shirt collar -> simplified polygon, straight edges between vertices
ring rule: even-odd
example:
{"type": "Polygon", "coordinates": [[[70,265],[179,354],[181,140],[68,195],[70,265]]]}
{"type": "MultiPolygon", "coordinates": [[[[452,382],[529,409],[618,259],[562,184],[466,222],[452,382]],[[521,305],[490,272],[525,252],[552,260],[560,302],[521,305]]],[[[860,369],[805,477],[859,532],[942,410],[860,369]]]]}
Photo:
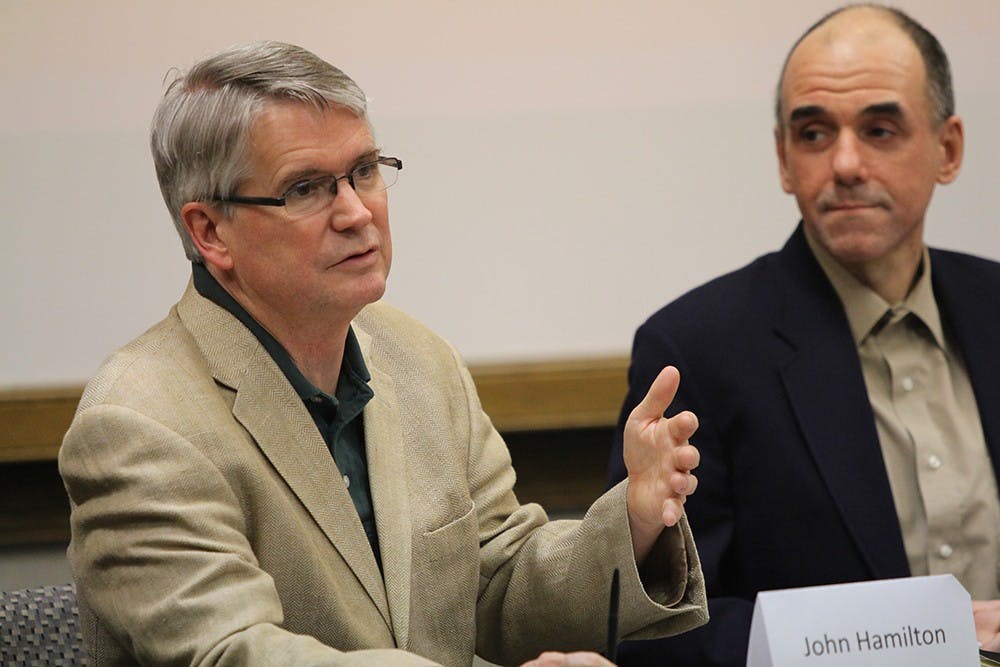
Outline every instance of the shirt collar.
{"type": "Polygon", "coordinates": [[[933,293],[930,256],[927,247],[923,248],[921,263],[916,282],[902,302],[891,305],[873,290],[860,282],[827,252],[806,230],[806,240],[815,258],[834,288],[844,308],[855,343],[859,346],[885,316],[887,311],[905,311],[911,313],[923,322],[941,348],[946,348],[940,314],[933,293]]]}
{"type": "MultiPolygon", "coordinates": [[[[194,286],[201,295],[228,311],[251,331],[279,367],[299,396],[305,401],[318,397],[330,400],[335,406],[338,401],[313,385],[300,371],[285,348],[264,327],[260,325],[238,301],[222,287],[202,263],[192,263],[192,273],[194,286]]],[[[353,327],[349,327],[345,343],[344,355],[338,382],[338,395],[345,378],[357,391],[362,384],[370,392],[367,385],[371,378],[361,352],[353,327]]]]}

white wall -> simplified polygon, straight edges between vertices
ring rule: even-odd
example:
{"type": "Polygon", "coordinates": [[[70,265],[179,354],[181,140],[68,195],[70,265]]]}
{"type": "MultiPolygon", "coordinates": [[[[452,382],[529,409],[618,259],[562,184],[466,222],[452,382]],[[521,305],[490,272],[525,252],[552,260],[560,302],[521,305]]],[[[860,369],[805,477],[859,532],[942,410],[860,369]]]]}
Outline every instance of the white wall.
{"type": "MultiPolygon", "coordinates": [[[[0,387],[83,382],[108,352],[160,318],[181,293],[189,272],[155,184],[145,136],[166,72],[236,42],[269,37],[299,43],[343,68],[367,90],[381,143],[406,163],[400,182],[391,192],[395,261],[388,298],[428,322],[476,361],[625,353],[635,327],[654,309],[683,291],[782,243],[797,219],[793,202],[779,191],[771,137],[771,95],[781,60],[796,35],[836,3],[823,0],[601,2],[596,0],[336,1],[273,2],[4,0],[0,2],[0,226],[0,387]]],[[[931,242],[1000,258],[1000,240],[992,208],[1000,157],[997,0],[903,0],[899,3],[935,31],[952,57],[960,112],[967,122],[968,150],[964,173],[956,184],[940,191],[929,215],[931,242]]]]}

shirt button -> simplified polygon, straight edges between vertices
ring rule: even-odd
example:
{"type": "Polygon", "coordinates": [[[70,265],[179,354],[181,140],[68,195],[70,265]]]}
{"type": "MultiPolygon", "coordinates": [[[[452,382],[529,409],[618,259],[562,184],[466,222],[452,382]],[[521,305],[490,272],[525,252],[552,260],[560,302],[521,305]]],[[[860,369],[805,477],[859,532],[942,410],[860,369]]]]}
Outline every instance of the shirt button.
{"type": "Polygon", "coordinates": [[[350,486],[350,479],[348,475],[344,475],[343,478],[345,485],[348,489],[350,486]]]}
{"type": "Polygon", "coordinates": [[[936,455],[930,455],[927,460],[928,465],[932,470],[936,470],[940,468],[942,464],[942,460],[936,455]]]}
{"type": "Polygon", "coordinates": [[[953,553],[953,548],[948,544],[943,544],[939,547],[938,552],[941,558],[946,559],[950,558],[953,553]]]}
{"type": "Polygon", "coordinates": [[[908,392],[913,390],[915,386],[915,382],[911,377],[907,376],[902,379],[901,383],[904,390],[908,392]]]}

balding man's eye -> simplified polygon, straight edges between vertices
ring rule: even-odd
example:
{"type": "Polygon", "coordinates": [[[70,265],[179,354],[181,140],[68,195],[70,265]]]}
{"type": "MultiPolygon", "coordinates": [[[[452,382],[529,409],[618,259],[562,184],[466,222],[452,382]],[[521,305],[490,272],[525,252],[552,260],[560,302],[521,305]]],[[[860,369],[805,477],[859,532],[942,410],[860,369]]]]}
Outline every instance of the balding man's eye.
{"type": "Polygon", "coordinates": [[[815,126],[808,126],[800,129],[797,133],[799,140],[804,143],[813,144],[820,143],[827,135],[823,129],[815,126]]]}
{"type": "Polygon", "coordinates": [[[870,137],[877,139],[885,139],[890,138],[896,135],[894,128],[883,126],[872,126],[867,133],[870,137]]]}

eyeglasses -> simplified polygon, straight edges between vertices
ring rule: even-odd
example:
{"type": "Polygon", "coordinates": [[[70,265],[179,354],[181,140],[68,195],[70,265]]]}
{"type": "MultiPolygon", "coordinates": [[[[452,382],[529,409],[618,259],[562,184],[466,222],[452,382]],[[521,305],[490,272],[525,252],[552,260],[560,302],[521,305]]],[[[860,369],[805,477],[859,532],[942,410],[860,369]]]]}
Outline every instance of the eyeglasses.
{"type": "Polygon", "coordinates": [[[399,170],[403,167],[401,159],[380,156],[374,160],[358,165],[347,174],[342,176],[327,175],[294,183],[281,197],[265,197],[233,195],[226,197],[219,197],[215,201],[234,204],[284,207],[290,218],[306,217],[319,212],[330,206],[338,193],[338,182],[345,179],[358,195],[366,195],[382,192],[397,182],[399,170]]]}

